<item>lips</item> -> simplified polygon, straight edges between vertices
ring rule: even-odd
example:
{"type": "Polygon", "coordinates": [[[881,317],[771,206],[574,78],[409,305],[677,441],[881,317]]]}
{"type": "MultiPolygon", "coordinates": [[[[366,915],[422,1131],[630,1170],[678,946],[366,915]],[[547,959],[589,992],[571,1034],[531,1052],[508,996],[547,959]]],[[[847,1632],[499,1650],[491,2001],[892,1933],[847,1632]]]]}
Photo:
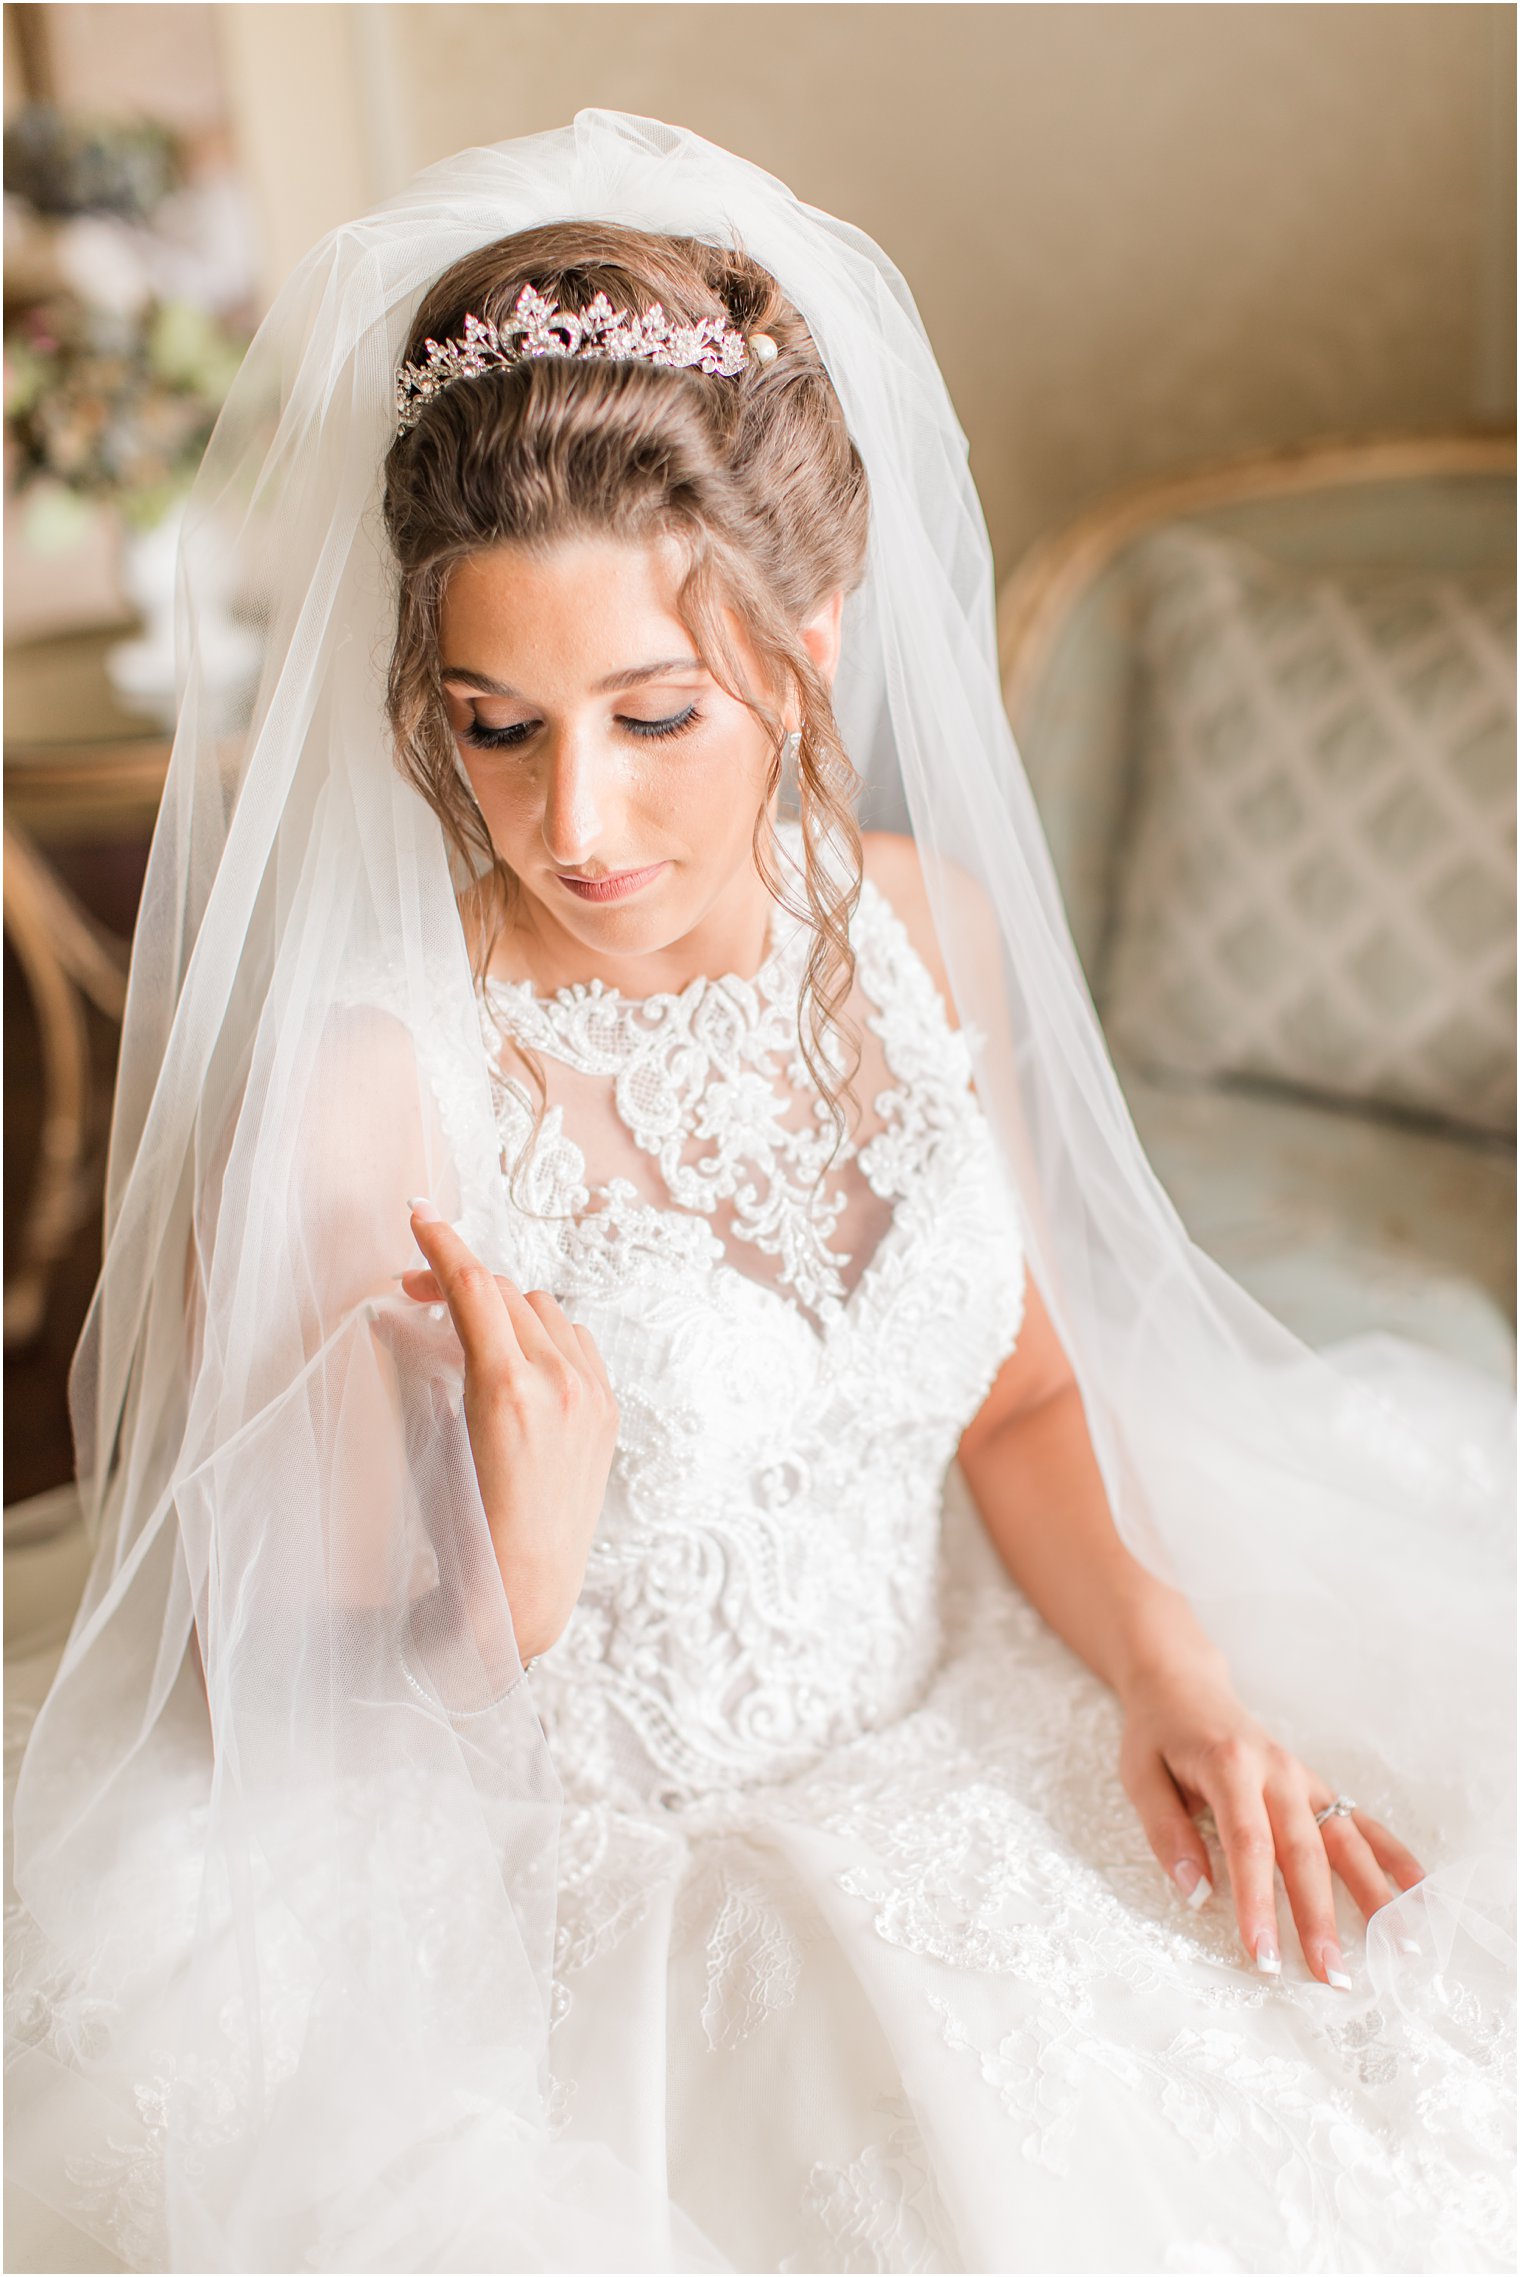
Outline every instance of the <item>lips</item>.
{"type": "Polygon", "coordinates": [[[641,869],[615,873],[599,879],[583,879],[556,872],[560,882],[582,899],[598,902],[620,900],[639,890],[663,871],[666,863],[660,862],[641,869]]]}

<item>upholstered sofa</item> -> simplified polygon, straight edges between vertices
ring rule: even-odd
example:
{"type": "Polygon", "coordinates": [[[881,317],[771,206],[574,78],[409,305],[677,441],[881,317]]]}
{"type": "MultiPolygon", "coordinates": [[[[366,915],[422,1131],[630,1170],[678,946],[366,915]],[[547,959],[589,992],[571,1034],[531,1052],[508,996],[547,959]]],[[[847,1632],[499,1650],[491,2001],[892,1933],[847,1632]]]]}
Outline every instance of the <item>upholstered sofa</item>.
{"type": "Polygon", "coordinates": [[[1400,1330],[1512,1379],[1515,1357],[1513,1140],[1490,1114],[1487,1128],[1267,1079],[1204,1080],[1144,1063],[1114,1040],[1116,911],[1137,846],[1134,799],[1144,674],[1137,643],[1148,542],[1162,531],[1208,532],[1291,569],[1511,574],[1514,568],[1514,442],[1483,434],[1333,442],[1233,461],[1125,491],[1047,537],[1021,563],[1000,594],[999,629],[1005,700],[1046,827],[1077,943],[1140,1137],[1191,1234],[1264,1303],[1313,1344],[1372,1329],[1400,1330]]]}

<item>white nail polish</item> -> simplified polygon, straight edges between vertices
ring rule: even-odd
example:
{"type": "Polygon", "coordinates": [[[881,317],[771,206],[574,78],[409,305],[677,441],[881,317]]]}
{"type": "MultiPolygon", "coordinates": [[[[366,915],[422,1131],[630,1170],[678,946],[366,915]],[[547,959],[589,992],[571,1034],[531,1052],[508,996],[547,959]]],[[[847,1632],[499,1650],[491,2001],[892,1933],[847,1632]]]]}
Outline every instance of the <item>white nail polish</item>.
{"type": "Polygon", "coordinates": [[[1281,1962],[1275,1942],[1269,1934],[1264,1933],[1257,1939],[1255,1948],[1256,1966],[1260,1973],[1278,1976],[1281,1972],[1281,1962]]]}
{"type": "Polygon", "coordinates": [[[1193,1860],[1178,1861],[1172,1870],[1173,1878],[1184,1895],[1190,1909],[1197,1910],[1210,1897],[1212,1886],[1207,1875],[1200,1870],[1193,1860]],[[1197,1879],[1193,1887],[1189,1889],[1189,1878],[1196,1875],[1197,1879]]]}
{"type": "Polygon", "coordinates": [[[1423,1956],[1423,1948],[1417,1940],[1406,1936],[1399,1936],[1398,1941],[1398,1948],[1401,1952],[1417,1956],[1423,1956]]]}
{"type": "Polygon", "coordinates": [[[1326,1982],[1338,1989],[1351,1989],[1351,1979],[1344,1969],[1343,1956],[1337,1943],[1331,1942],[1324,1945],[1321,1950],[1321,1959],[1324,1965],[1326,1982]]]}
{"type": "Polygon", "coordinates": [[[428,1315],[431,1320],[436,1322],[444,1320],[447,1309],[443,1303],[435,1303],[428,1306],[428,1315]]]}

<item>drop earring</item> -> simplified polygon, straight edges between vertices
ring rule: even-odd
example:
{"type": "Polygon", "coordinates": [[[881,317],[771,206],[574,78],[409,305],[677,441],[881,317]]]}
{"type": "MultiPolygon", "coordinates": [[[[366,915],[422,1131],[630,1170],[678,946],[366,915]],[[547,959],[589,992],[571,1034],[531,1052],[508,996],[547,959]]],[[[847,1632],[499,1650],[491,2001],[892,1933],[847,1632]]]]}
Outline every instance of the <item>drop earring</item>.
{"type": "Polygon", "coordinates": [[[795,819],[800,807],[800,789],[796,769],[802,741],[800,730],[792,730],[785,737],[781,746],[778,781],[779,812],[795,819]]]}

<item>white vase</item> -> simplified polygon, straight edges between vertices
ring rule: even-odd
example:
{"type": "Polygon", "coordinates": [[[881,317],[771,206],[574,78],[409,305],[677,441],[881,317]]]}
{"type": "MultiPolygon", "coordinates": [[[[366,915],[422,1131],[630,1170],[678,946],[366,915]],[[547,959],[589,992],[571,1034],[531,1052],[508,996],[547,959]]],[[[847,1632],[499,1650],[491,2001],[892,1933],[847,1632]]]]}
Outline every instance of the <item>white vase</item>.
{"type": "MultiPolygon", "coordinates": [[[[170,730],[177,719],[175,635],[175,585],[185,507],[183,498],[148,529],[122,528],[120,561],[122,589],[144,620],[141,632],[108,648],[104,663],[116,697],[125,710],[170,730]]],[[[219,711],[231,715],[251,688],[259,667],[261,648],[253,629],[231,616],[229,591],[217,591],[203,581],[198,588],[197,646],[207,691],[219,711]]]]}

